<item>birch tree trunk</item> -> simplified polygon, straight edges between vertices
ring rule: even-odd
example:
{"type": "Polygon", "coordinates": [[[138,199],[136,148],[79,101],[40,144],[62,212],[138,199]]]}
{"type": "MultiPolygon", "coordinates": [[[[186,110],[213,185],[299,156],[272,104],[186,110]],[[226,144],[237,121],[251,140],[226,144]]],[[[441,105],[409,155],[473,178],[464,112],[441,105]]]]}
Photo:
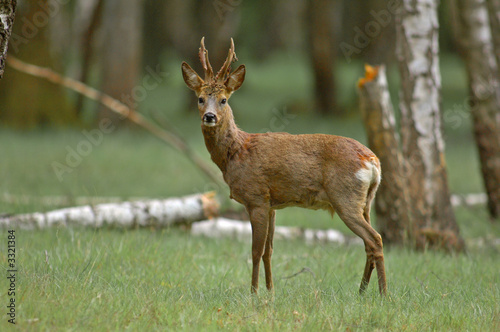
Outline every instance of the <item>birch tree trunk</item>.
{"type": "Polygon", "coordinates": [[[397,14],[397,55],[400,69],[402,84],[400,107],[402,115],[401,124],[402,143],[411,201],[412,232],[415,236],[415,244],[418,249],[429,247],[442,248],[459,251],[464,249],[464,242],[460,235],[450,200],[444,154],[440,108],[440,100],[441,80],[438,59],[439,52],[437,7],[439,0],[403,0],[397,14]]]}
{"type": "Polygon", "coordinates": [[[3,76],[5,65],[5,60],[7,55],[8,43],[12,31],[12,27],[14,22],[15,12],[17,4],[17,0],[9,0],[0,2],[0,22],[3,24],[0,24],[0,80],[3,76]]]}
{"type": "Polygon", "coordinates": [[[497,64],[497,73],[500,78],[500,0],[486,0],[488,8],[490,29],[493,39],[493,47],[496,60],[497,64]]]}
{"type": "Polygon", "coordinates": [[[366,76],[358,81],[358,92],[360,96],[360,107],[363,115],[365,128],[367,133],[369,146],[378,157],[381,163],[383,180],[377,192],[375,202],[376,218],[377,227],[386,244],[406,244],[413,236],[410,225],[409,196],[408,184],[404,173],[403,162],[400,146],[399,136],[396,126],[395,116],[388,89],[385,67],[381,66],[376,68],[366,65],[366,76]]]}
{"type": "Polygon", "coordinates": [[[469,91],[470,97],[469,101],[473,118],[474,134],[480,157],[483,179],[488,197],[488,208],[491,218],[500,218],[500,78],[498,74],[498,66],[493,45],[493,35],[500,35],[500,30],[493,34],[490,28],[487,5],[485,0],[462,0],[453,2],[456,9],[458,35],[469,78],[469,91]]]}
{"type": "Polygon", "coordinates": [[[167,227],[175,223],[187,223],[214,217],[218,214],[219,205],[215,198],[215,193],[199,194],[178,198],[159,200],[147,200],[117,203],[109,203],[94,205],[88,205],[57,210],[41,213],[37,213],[0,217],[0,227],[22,229],[38,229],[59,226],[86,226],[97,227],[110,226],[127,228],[141,226],[167,227]]]}

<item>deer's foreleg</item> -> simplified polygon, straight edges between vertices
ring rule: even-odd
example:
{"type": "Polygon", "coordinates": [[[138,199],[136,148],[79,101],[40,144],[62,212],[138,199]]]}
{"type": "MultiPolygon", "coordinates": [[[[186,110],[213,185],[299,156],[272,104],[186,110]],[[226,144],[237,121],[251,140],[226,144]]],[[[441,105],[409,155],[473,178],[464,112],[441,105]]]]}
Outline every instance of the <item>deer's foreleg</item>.
{"type": "MultiPolygon", "coordinates": [[[[251,288],[252,292],[257,293],[258,287],[260,261],[263,257],[266,243],[268,239],[269,226],[270,222],[270,209],[266,208],[249,208],[248,211],[250,218],[252,229],[252,261],[253,265],[252,272],[252,286],[251,288]]],[[[269,270],[270,268],[270,254],[269,256],[269,270]]],[[[265,266],[267,273],[266,263],[265,266]]]]}
{"type": "Polygon", "coordinates": [[[273,285],[271,265],[271,258],[273,250],[273,241],[275,226],[275,211],[270,209],[269,216],[269,220],[267,238],[265,246],[265,249],[263,257],[263,261],[265,270],[266,284],[267,289],[271,291],[273,289],[273,285]]]}

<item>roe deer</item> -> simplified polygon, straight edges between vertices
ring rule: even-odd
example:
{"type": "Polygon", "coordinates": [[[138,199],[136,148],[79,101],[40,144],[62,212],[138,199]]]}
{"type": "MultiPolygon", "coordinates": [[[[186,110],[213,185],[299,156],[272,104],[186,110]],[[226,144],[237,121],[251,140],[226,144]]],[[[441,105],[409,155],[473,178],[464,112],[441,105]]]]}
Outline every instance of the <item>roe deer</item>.
{"type": "Polygon", "coordinates": [[[275,222],[275,210],[291,206],[328,210],[332,215],[336,212],[347,226],[364,241],[367,259],[360,287],[360,294],[367,288],[373,268],[377,268],[379,291],[383,296],[386,292],[386,282],[382,238],[370,225],[370,206],[381,180],[381,170],[379,161],[372,151],[354,139],[324,134],[294,135],[286,133],[247,133],[239,129],[235,123],[228,101],[233,92],[239,89],[245,79],[245,65],[240,65],[234,72],[230,71],[232,62],[237,60],[232,39],[228,55],[221,69],[214,75],[202,37],[199,57],[205,74],[203,79],[185,62],[181,63],[183,78],[188,87],[196,93],[204,141],[213,161],[221,169],[225,182],[229,185],[231,198],[244,205],[249,215],[252,228],[252,257],[253,265],[251,290],[256,293],[258,289],[260,259],[263,259],[267,289],[273,290],[271,260],[275,222]]]}

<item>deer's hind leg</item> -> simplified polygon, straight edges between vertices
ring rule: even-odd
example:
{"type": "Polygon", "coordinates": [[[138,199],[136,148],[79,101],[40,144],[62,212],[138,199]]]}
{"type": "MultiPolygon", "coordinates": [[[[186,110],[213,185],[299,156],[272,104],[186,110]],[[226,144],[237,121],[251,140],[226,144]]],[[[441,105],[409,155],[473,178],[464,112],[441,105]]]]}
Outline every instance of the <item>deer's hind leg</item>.
{"type": "Polygon", "coordinates": [[[369,283],[372,272],[376,267],[378,276],[379,290],[383,296],[386,292],[386,279],[384,263],[383,246],[382,239],[378,232],[371,226],[369,217],[370,207],[376,188],[369,185],[356,187],[358,190],[351,190],[352,186],[346,187],[340,184],[329,188],[336,188],[336,192],[329,192],[330,201],[333,207],[347,227],[362,239],[365,246],[366,258],[366,262],[360,286],[360,293],[363,293],[369,283]],[[337,194],[342,192],[342,195],[337,194]]]}
{"type": "MultiPolygon", "coordinates": [[[[380,252],[374,257],[369,261],[367,252],[367,261],[365,267],[364,277],[361,284],[360,289],[360,293],[364,292],[365,289],[368,284],[371,273],[376,266],[377,271],[380,293],[385,294],[387,290],[386,281],[382,239],[378,233],[372,228],[374,233],[374,239],[379,242],[380,252]]],[[[366,222],[371,225],[370,220],[370,216],[371,204],[375,196],[375,194],[379,185],[379,181],[374,183],[371,183],[368,189],[365,205],[363,211],[363,216],[366,222]]]]}
{"type": "Polygon", "coordinates": [[[338,211],[339,216],[350,229],[363,240],[364,244],[365,244],[366,260],[365,268],[360,286],[360,293],[364,292],[369,283],[373,269],[376,268],[378,277],[379,288],[380,294],[385,295],[386,291],[386,279],[384,263],[383,247],[382,238],[365,219],[361,210],[356,213],[347,213],[343,211],[338,211]]]}

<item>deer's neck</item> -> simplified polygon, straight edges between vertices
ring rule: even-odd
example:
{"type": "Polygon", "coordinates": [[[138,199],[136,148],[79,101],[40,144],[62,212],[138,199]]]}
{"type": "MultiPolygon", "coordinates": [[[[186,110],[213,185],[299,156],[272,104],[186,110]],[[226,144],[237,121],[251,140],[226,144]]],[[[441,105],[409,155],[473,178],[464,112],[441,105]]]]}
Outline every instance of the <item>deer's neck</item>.
{"type": "Polygon", "coordinates": [[[237,153],[242,146],[246,135],[249,135],[238,128],[234,121],[232,114],[230,115],[214,127],[209,127],[202,125],[202,129],[207,149],[211,155],[211,159],[219,168],[225,176],[228,161],[232,158],[235,153],[237,153]]]}

